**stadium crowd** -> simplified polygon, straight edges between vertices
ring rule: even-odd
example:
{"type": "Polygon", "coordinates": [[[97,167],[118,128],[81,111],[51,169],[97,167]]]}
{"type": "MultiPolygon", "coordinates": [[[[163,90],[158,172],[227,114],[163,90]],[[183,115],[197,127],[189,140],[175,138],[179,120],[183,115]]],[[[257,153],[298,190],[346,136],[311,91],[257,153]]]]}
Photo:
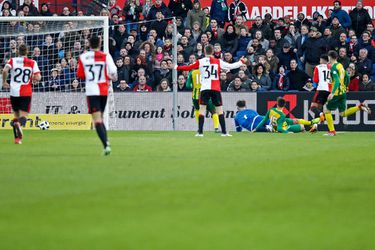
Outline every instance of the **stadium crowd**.
{"type": "MultiPolygon", "coordinates": [[[[172,17],[176,17],[178,48],[177,64],[182,65],[189,64],[204,56],[203,49],[206,44],[214,45],[214,56],[228,62],[234,62],[243,56],[248,59],[248,63],[239,69],[220,73],[222,91],[242,92],[275,91],[313,91],[317,85],[313,81],[313,71],[315,66],[319,64],[319,57],[331,50],[336,50],[339,54],[339,61],[343,64],[350,76],[349,91],[375,91],[375,33],[374,24],[361,1],[357,2],[355,8],[349,13],[341,9],[341,1],[334,1],[326,19],[321,13],[315,12],[310,20],[303,13],[299,13],[296,20],[289,17],[275,19],[269,14],[250,18],[247,7],[241,0],[235,0],[229,4],[226,0],[213,0],[211,6],[202,8],[200,0],[170,0],[167,6],[162,0],[127,0],[124,6],[118,6],[115,0],[110,0],[108,7],[101,10],[100,15],[110,17],[110,30],[109,47],[118,69],[118,81],[114,83],[114,90],[119,92],[132,91],[172,91],[172,46],[173,32],[172,17]]],[[[1,34],[18,34],[0,37],[1,68],[10,57],[16,56],[17,45],[26,43],[30,49],[30,57],[38,62],[43,77],[39,85],[35,86],[35,91],[83,91],[83,82],[76,80],[77,56],[88,49],[88,39],[93,32],[101,32],[96,29],[81,28],[71,21],[63,24],[60,31],[43,33],[47,22],[2,22],[0,28],[1,34]]],[[[84,10],[74,11],[68,6],[64,7],[62,13],[52,13],[47,3],[42,3],[38,8],[29,0],[24,0],[23,5],[17,6],[14,1],[2,1],[0,8],[0,16],[85,16],[84,10]]],[[[177,78],[178,91],[187,91],[185,84],[189,72],[182,72],[177,78]]]]}

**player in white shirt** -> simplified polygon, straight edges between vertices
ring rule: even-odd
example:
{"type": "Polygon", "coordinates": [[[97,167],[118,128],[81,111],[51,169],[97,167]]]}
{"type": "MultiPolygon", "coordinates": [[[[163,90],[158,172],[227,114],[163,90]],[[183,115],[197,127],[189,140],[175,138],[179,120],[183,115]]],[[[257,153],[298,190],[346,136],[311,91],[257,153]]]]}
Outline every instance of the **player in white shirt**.
{"type": "MultiPolygon", "coordinates": [[[[318,84],[317,89],[310,107],[310,110],[314,112],[315,116],[314,118],[321,117],[321,122],[325,121],[324,120],[323,107],[326,102],[328,97],[331,92],[330,72],[331,66],[328,62],[328,56],[325,54],[320,56],[320,64],[315,67],[314,72],[313,81],[318,84]]],[[[314,124],[310,130],[311,134],[317,131],[318,124],[314,124]]]]}
{"type": "Polygon", "coordinates": [[[101,43],[101,38],[97,36],[92,36],[89,41],[91,50],[80,55],[78,60],[77,77],[85,81],[86,93],[89,113],[91,114],[94,122],[97,133],[104,147],[104,155],[110,155],[111,150],[107,136],[107,132],[103,122],[103,114],[106,106],[108,93],[108,89],[111,83],[109,82],[112,80],[117,81],[117,68],[110,54],[105,53],[100,51],[101,43]]]}
{"type": "Polygon", "coordinates": [[[18,49],[18,57],[10,58],[3,69],[2,75],[4,88],[10,88],[10,97],[12,108],[14,112],[14,118],[11,122],[15,139],[15,144],[22,144],[23,133],[21,126],[25,126],[28,114],[30,111],[32,92],[32,84],[41,80],[41,76],[39,68],[36,61],[27,58],[28,50],[26,45],[20,45],[18,49]],[[6,81],[10,73],[10,84],[6,81]]]}
{"type": "Polygon", "coordinates": [[[228,70],[238,68],[245,63],[246,63],[246,59],[242,58],[237,62],[231,64],[219,59],[213,57],[213,45],[208,45],[204,47],[205,57],[196,61],[195,63],[185,66],[175,66],[176,69],[180,71],[199,69],[201,76],[201,91],[199,101],[200,106],[199,113],[199,121],[198,134],[195,136],[203,136],[204,117],[206,113],[206,107],[211,99],[215,107],[216,111],[219,117],[219,122],[222,129],[222,136],[231,136],[226,130],[225,120],[222,105],[222,99],[221,94],[220,81],[219,77],[222,69],[226,69],[228,70]]]}

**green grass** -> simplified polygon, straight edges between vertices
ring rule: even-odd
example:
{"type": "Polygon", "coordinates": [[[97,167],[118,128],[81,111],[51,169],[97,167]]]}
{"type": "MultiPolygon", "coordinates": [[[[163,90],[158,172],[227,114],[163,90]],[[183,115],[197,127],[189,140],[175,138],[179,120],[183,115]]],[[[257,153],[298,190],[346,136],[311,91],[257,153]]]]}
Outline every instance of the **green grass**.
{"type": "Polygon", "coordinates": [[[333,137],[325,137],[320,134],[236,134],[231,138],[222,138],[216,134],[206,133],[205,138],[195,138],[193,132],[109,132],[113,153],[110,157],[102,157],[99,140],[93,131],[78,132],[56,131],[26,131],[23,145],[12,145],[12,131],[0,131],[0,250],[74,250],[78,249],[99,250],[228,250],[295,250],[346,250],[375,249],[375,153],[375,133],[346,133],[333,137]]]}

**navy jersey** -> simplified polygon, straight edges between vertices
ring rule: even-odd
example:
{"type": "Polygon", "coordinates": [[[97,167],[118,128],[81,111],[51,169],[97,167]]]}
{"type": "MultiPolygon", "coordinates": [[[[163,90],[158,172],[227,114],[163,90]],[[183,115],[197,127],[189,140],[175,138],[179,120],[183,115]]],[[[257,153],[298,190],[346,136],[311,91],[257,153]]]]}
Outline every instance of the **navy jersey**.
{"type": "MultiPolygon", "coordinates": [[[[256,128],[259,123],[263,120],[264,116],[260,116],[255,110],[247,109],[243,110],[242,110],[237,113],[234,119],[235,121],[236,130],[237,132],[241,132],[243,128],[247,130],[251,131],[256,128]]],[[[267,131],[265,127],[264,126],[264,130],[262,129],[257,132],[265,132],[267,131]]]]}

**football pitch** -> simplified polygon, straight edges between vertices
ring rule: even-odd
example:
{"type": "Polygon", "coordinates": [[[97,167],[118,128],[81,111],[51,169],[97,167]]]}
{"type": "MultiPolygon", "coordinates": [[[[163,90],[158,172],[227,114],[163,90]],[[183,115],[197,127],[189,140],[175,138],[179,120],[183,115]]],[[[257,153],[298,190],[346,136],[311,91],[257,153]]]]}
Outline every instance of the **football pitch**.
{"type": "Polygon", "coordinates": [[[102,156],[100,142],[94,131],[25,131],[24,145],[13,145],[12,131],[0,131],[0,249],[9,250],[81,250],[121,250],[287,250],[324,250],[375,249],[375,133],[365,132],[351,132],[339,134],[335,137],[325,137],[321,132],[317,134],[252,134],[244,132],[229,138],[208,131],[203,138],[194,138],[194,132],[109,132],[113,153],[108,157],[102,156]]]}

